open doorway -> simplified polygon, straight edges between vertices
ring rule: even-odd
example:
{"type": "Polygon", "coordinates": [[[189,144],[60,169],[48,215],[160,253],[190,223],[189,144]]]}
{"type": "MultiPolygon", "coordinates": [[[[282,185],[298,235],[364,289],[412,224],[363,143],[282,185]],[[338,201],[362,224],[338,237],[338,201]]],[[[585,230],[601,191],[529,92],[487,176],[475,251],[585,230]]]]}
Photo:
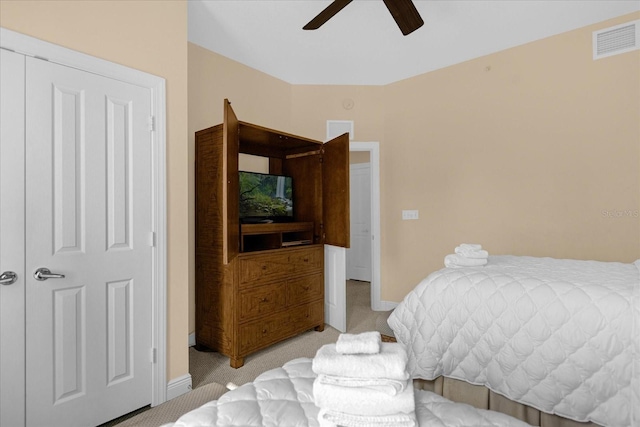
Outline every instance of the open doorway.
{"type": "MultiPolygon", "coordinates": [[[[378,142],[352,142],[350,144],[350,154],[357,152],[368,152],[370,168],[370,199],[371,225],[370,232],[371,243],[370,256],[371,263],[370,308],[375,311],[385,311],[393,308],[387,308],[388,304],[382,302],[380,296],[380,195],[379,146],[378,142]]],[[[325,323],[342,332],[346,332],[347,327],[346,286],[346,249],[325,244],[325,323]]]]}
{"type": "Polygon", "coordinates": [[[363,282],[371,282],[371,257],[371,188],[369,152],[353,152],[350,157],[350,247],[346,252],[346,278],[363,282]]]}
{"type": "Polygon", "coordinates": [[[351,182],[350,196],[353,200],[350,210],[352,228],[351,239],[352,248],[347,251],[345,266],[345,273],[346,279],[354,279],[371,282],[370,298],[371,308],[376,311],[387,310],[380,298],[380,181],[379,158],[379,142],[350,142],[351,172],[355,175],[351,182]]]}

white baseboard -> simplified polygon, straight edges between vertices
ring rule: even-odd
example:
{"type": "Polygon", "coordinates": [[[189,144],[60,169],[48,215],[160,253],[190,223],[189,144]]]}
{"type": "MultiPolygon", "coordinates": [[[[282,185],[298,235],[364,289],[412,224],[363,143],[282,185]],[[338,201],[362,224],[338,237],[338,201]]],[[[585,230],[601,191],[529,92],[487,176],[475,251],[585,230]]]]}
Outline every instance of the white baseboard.
{"type": "Polygon", "coordinates": [[[196,333],[190,333],[188,337],[188,346],[191,347],[196,345],[195,334],[196,333]]]}
{"type": "Polygon", "coordinates": [[[390,311],[395,309],[399,304],[398,302],[386,301],[380,301],[379,304],[379,308],[378,306],[377,311],[390,311]]]}
{"type": "Polygon", "coordinates": [[[167,401],[171,400],[192,390],[192,379],[190,374],[186,374],[170,381],[167,386],[167,401]]]}

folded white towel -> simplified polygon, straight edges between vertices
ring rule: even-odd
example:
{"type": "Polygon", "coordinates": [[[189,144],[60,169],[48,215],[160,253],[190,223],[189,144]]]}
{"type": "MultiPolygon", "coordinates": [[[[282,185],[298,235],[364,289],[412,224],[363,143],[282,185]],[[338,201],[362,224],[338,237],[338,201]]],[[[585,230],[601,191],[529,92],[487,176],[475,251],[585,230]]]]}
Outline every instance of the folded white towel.
{"type": "Polygon", "coordinates": [[[481,250],[464,248],[460,246],[459,246],[455,248],[455,253],[464,256],[468,258],[478,259],[479,258],[487,258],[489,254],[486,250],[481,250]]]}
{"type": "Polygon", "coordinates": [[[409,413],[415,411],[415,401],[413,383],[410,381],[404,391],[392,397],[386,393],[365,388],[349,387],[343,387],[321,383],[316,379],[313,385],[314,401],[316,406],[345,414],[374,416],[389,415],[400,413],[409,413]]]}
{"type": "Polygon", "coordinates": [[[463,243],[458,246],[458,247],[462,249],[469,250],[482,250],[482,245],[480,244],[473,244],[463,243]]]}
{"type": "Polygon", "coordinates": [[[379,353],[380,350],[381,338],[380,332],[376,331],[371,331],[358,334],[340,334],[336,343],[336,352],[343,354],[368,354],[379,353]]]}
{"type": "Polygon", "coordinates": [[[457,254],[450,254],[445,257],[444,262],[445,267],[451,268],[462,267],[467,267],[482,266],[488,263],[486,258],[468,258],[464,256],[457,254]]]}
{"type": "Polygon", "coordinates": [[[379,391],[393,396],[403,391],[411,380],[398,380],[378,378],[358,378],[335,376],[319,374],[317,377],[318,382],[322,383],[344,387],[353,387],[366,388],[372,390],[379,391]]]}
{"type": "Polygon", "coordinates": [[[403,346],[397,343],[381,343],[380,352],[375,354],[344,355],[337,352],[335,344],[326,344],[318,350],[312,362],[313,373],[354,378],[379,378],[399,380],[407,380],[409,376],[406,369],[408,359],[406,351],[403,346]]]}
{"type": "Polygon", "coordinates": [[[350,427],[413,427],[417,426],[417,421],[415,412],[407,414],[402,413],[384,416],[360,416],[345,414],[326,409],[319,409],[318,419],[320,427],[335,427],[339,426],[350,427]]]}

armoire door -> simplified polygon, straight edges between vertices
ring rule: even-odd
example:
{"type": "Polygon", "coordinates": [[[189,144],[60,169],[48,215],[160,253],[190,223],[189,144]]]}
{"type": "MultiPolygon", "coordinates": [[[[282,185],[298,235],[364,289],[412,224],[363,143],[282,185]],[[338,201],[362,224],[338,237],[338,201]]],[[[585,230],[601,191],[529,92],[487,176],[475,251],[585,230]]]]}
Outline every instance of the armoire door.
{"type": "Polygon", "coordinates": [[[240,248],[239,200],[239,146],[240,142],[239,138],[239,122],[234,112],[228,99],[224,99],[223,148],[222,160],[223,164],[222,183],[222,189],[223,231],[222,235],[223,243],[223,263],[227,264],[239,254],[240,248]]]}
{"type": "MultiPolygon", "coordinates": [[[[16,365],[15,395],[2,394],[3,426],[5,408],[16,405],[14,422],[6,425],[47,426],[83,426],[98,425],[150,403],[152,394],[151,317],[152,288],[151,133],[148,124],[151,108],[151,97],[148,89],[31,57],[24,59],[24,82],[5,75],[4,55],[2,85],[23,85],[14,95],[15,103],[24,102],[23,140],[18,142],[24,151],[23,169],[12,165],[14,172],[2,186],[1,218],[7,218],[4,185],[22,189],[24,211],[22,228],[7,238],[5,222],[1,222],[2,246],[23,247],[24,261],[14,268],[19,271],[21,295],[2,296],[3,304],[22,306],[23,316],[17,317],[2,307],[1,319],[3,331],[7,322],[23,333],[22,366],[16,365]]],[[[3,89],[2,132],[2,177],[5,178],[5,148],[12,146],[5,139],[5,93],[3,89]]],[[[3,333],[2,349],[13,355],[21,351],[8,345],[3,333]]],[[[6,359],[1,359],[1,373],[7,372],[6,359]]]]}
{"type": "Polygon", "coordinates": [[[324,230],[325,256],[325,322],[341,332],[346,332],[346,278],[345,253],[350,244],[350,216],[349,139],[349,134],[345,133],[323,144],[322,165],[322,203],[324,230]]]}
{"type": "Polygon", "coordinates": [[[349,248],[350,244],[350,210],[349,145],[349,134],[346,133],[327,142],[323,145],[322,180],[322,201],[324,232],[324,243],[330,245],[349,248]]]}

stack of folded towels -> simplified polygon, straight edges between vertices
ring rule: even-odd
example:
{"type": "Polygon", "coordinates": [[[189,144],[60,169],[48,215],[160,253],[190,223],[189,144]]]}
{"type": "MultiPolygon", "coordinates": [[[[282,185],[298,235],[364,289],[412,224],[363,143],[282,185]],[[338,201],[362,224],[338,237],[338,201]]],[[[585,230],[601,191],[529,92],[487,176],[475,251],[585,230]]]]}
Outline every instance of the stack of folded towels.
{"type": "Polygon", "coordinates": [[[464,267],[483,266],[487,264],[488,256],[488,252],[482,249],[481,244],[462,244],[455,248],[455,253],[447,255],[444,260],[445,267],[453,268],[458,267],[464,267]]]}
{"type": "Polygon", "coordinates": [[[359,334],[341,334],[335,344],[325,345],[319,349],[312,363],[312,369],[317,375],[313,388],[315,404],[320,408],[318,419],[321,427],[366,427],[413,427],[417,425],[415,413],[415,402],[413,384],[406,369],[407,361],[407,353],[401,345],[396,343],[382,343],[380,332],[367,332],[359,334]]]}

